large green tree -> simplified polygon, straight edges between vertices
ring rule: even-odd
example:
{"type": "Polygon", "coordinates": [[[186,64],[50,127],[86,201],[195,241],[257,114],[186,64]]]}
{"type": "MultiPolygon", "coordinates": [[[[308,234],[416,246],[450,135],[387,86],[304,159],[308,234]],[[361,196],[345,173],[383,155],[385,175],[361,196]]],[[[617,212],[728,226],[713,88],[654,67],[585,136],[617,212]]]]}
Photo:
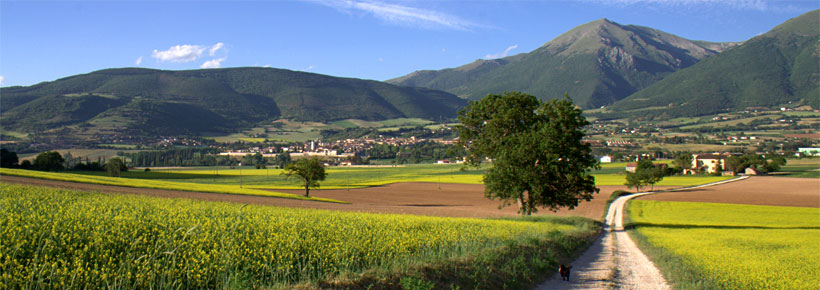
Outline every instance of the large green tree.
{"type": "Polygon", "coordinates": [[[64,169],[63,162],[64,164],[64,160],[59,153],[54,151],[42,153],[35,158],[33,165],[37,170],[46,171],[59,171],[64,169]]]}
{"type": "Polygon", "coordinates": [[[492,167],[488,169],[483,179],[485,186],[485,196],[491,199],[500,199],[503,207],[518,202],[520,214],[529,215],[537,211],[539,207],[557,210],[563,207],[575,208],[581,200],[589,201],[598,190],[590,170],[599,166],[592,153],[589,144],[582,141],[584,134],[581,128],[590,123],[582,116],[582,111],[575,106],[569,98],[544,102],[531,95],[518,92],[508,92],[502,95],[489,95],[479,101],[472,102],[459,112],[459,144],[467,149],[466,164],[476,166],[486,159],[492,160],[492,167]]]}
{"type": "Polygon", "coordinates": [[[315,156],[301,159],[294,163],[288,164],[285,170],[282,174],[284,174],[291,178],[298,180],[300,183],[304,184],[305,190],[305,197],[309,197],[310,188],[319,188],[319,182],[325,179],[327,175],[321,157],[315,156]]]}

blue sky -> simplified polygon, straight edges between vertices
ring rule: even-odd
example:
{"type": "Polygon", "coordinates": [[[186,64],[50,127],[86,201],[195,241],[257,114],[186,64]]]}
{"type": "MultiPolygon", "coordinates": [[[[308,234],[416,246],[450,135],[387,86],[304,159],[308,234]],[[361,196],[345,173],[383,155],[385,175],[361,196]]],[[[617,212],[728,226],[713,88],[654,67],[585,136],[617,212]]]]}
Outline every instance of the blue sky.
{"type": "Polygon", "coordinates": [[[381,80],[402,76],[417,70],[455,67],[482,58],[494,58],[531,51],[576,26],[602,18],[607,18],[619,23],[647,26],[690,39],[713,41],[742,41],[760,34],[789,19],[820,7],[820,1],[720,0],[610,0],[522,1],[366,1],[362,0],[224,1],[18,1],[0,0],[0,80],[3,86],[28,85],[106,68],[137,67],[174,70],[225,67],[265,66],[347,77],[381,80]]]}

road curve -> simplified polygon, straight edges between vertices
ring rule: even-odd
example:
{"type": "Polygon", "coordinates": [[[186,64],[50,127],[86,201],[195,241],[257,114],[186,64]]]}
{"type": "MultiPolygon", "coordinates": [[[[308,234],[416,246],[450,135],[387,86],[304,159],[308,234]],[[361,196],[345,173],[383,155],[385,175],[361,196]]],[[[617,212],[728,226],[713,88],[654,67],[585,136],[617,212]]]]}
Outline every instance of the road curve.
{"type": "MultiPolygon", "coordinates": [[[[551,278],[536,286],[535,290],[562,289],[671,289],[660,272],[649,259],[645,256],[631,239],[624,229],[623,218],[624,206],[632,198],[660,192],[643,192],[617,198],[610,204],[605,221],[603,234],[577,259],[573,262],[570,281],[563,281],[558,273],[554,274],[551,278]]],[[[745,179],[749,176],[745,176],[728,180],[696,186],[669,190],[663,192],[677,191],[716,185],[745,179]]]]}

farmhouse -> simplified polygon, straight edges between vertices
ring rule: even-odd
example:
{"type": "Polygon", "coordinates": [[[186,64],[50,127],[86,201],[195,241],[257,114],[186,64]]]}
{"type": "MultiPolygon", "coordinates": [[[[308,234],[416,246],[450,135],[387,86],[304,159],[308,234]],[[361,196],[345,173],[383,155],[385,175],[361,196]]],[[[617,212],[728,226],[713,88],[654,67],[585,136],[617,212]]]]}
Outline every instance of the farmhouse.
{"type": "Polygon", "coordinates": [[[726,159],[730,155],[720,154],[694,154],[692,161],[692,169],[686,170],[685,174],[690,174],[693,172],[701,172],[712,173],[719,172],[723,171],[726,167],[726,159]]]}
{"type": "Polygon", "coordinates": [[[608,155],[606,155],[601,157],[600,158],[600,163],[611,163],[612,161],[612,157],[608,155]]]}

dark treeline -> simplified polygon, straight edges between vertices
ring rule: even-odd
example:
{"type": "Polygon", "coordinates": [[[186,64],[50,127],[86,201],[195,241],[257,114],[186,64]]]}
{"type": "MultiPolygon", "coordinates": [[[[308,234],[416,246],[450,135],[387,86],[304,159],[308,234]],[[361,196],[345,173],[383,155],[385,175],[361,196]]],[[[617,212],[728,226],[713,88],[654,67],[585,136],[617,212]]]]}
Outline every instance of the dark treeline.
{"type": "Polygon", "coordinates": [[[383,144],[377,145],[365,152],[365,155],[372,159],[393,159],[396,164],[416,163],[435,162],[436,160],[453,159],[462,157],[466,155],[466,151],[462,148],[452,145],[429,141],[425,141],[411,145],[403,146],[396,146],[383,144]]]}
{"type": "Polygon", "coordinates": [[[129,166],[146,167],[184,166],[202,166],[225,165],[230,165],[230,158],[221,156],[217,156],[218,150],[213,148],[186,148],[182,149],[175,149],[159,151],[145,151],[134,153],[127,153],[121,154],[130,160],[129,166]]]}

